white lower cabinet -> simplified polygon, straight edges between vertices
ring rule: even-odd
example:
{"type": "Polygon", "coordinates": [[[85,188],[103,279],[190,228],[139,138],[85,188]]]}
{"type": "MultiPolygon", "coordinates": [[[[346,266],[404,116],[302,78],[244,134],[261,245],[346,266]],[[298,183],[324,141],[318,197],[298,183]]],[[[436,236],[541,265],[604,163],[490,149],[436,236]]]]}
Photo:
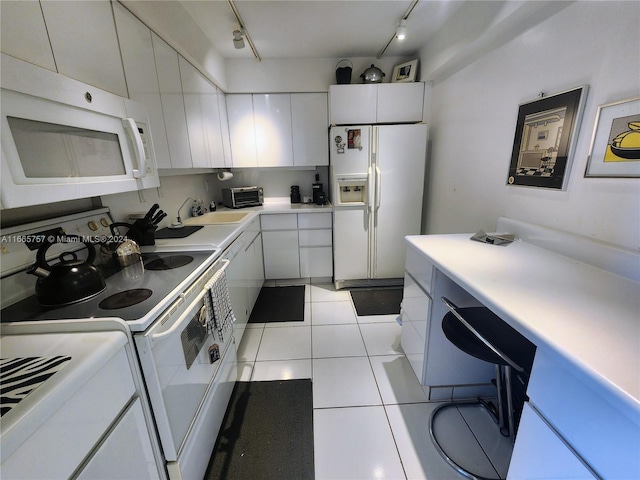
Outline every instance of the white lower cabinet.
{"type": "Polygon", "coordinates": [[[509,467],[507,478],[514,480],[552,479],[560,480],[569,479],[576,480],[580,479],[589,480],[596,478],[584,464],[567,446],[565,442],[552,430],[529,404],[525,403],[514,448],[509,467]]]}
{"type": "Polygon", "coordinates": [[[298,238],[298,230],[289,230],[287,231],[263,231],[263,246],[264,256],[265,278],[271,279],[300,278],[300,264],[298,238]]]}
{"type": "Polygon", "coordinates": [[[250,315],[264,281],[262,242],[262,236],[259,229],[259,220],[255,219],[234,243],[228,249],[222,257],[230,261],[226,274],[230,298],[236,320],[234,324],[234,336],[236,340],[236,348],[239,346],[250,315]]]}
{"type": "Polygon", "coordinates": [[[332,225],[332,214],[328,212],[324,213],[310,213],[298,214],[298,224],[299,228],[298,235],[299,241],[300,273],[302,278],[333,277],[332,225]]]}
{"type": "Polygon", "coordinates": [[[158,469],[155,463],[153,451],[146,425],[140,399],[136,398],[134,402],[122,417],[79,474],[77,479],[97,480],[101,479],[108,480],[123,479],[150,479],[159,478],[158,469]]]}
{"type": "Polygon", "coordinates": [[[333,275],[332,252],[332,212],[321,212],[317,213],[277,214],[261,215],[261,222],[264,259],[264,270],[266,279],[330,277],[333,275]]]}

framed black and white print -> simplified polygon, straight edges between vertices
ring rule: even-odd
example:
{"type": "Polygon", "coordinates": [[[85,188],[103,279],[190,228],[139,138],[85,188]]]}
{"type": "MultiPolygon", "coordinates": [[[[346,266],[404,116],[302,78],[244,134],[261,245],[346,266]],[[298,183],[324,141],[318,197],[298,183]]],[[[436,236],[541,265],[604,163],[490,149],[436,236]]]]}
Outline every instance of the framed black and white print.
{"type": "Polygon", "coordinates": [[[590,147],[585,177],[640,177],[640,96],[630,99],[599,106],[597,112],[593,134],[590,147]]]}
{"type": "Polygon", "coordinates": [[[578,88],[538,99],[519,106],[515,135],[508,175],[507,184],[512,185],[536,187],[564,190],[577,138],[588,87],[586,85],[578,88]]]}

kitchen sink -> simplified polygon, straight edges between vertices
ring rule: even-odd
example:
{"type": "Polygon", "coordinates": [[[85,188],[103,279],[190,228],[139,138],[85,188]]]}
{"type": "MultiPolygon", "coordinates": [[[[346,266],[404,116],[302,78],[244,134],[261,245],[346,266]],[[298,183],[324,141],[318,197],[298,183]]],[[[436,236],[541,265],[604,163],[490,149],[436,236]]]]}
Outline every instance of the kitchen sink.
{"type": "Polygon", "coordinates": [[[200,225],[223,224],[228,224],[239,223],[243,221],[247,215],[253,213],[249,211],[240,212],[236,211],[216,211],[207,213],[201,216],[185,219],[184,223],[188,225],[200,225]]]}

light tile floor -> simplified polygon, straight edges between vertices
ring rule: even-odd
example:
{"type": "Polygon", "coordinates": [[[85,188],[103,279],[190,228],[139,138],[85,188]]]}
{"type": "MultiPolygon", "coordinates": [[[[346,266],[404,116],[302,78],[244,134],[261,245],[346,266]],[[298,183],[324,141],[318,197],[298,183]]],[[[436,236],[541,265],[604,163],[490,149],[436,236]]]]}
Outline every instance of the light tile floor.
{"type": "MultiPolygon", "coordinates": [[[[238,351],[239,370],[243,381],[256,381],[301,378],[313,378],[315,466],[316,479],[358,480],[385,479],[401,480],[408,479],[446,480],[466,478],[452,469],[437,453],[429,435],[428,426],[430,414],[438,404],[429,402],[403,352],[400,343],[401,328],[394,315],[357,317],[348,290],[335,291],[333,284],[305,285],[305,322],[248,324],[238,351]]],[[[461,413],[456,409],[447,410],[436,425],[439,438],[450,440],[454,449],[460,451],[462,461],[488,476],[494,476],[487,454],[504,476],[510,455],[508,441],[490,433],[496,429],[486,413],[472,408],[461,413]],[[481,438],[489,431],[488,439],[481,438]]]]}

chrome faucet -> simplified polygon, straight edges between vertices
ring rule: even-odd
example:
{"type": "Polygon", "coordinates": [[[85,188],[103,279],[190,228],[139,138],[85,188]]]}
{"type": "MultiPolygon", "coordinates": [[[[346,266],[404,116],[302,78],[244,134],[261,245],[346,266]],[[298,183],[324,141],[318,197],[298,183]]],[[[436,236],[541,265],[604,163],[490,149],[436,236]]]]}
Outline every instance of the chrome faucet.
{"type": "Polygon", "coordinates": [[[184,226],[183,225],[181,219],[180,213],[182,209],[189,201],[193,202],[194,200],[193,198],[189,197],[188,197],[178,210],[177,215],[177,223],[171,225],[175,228],[184,226]]]}

